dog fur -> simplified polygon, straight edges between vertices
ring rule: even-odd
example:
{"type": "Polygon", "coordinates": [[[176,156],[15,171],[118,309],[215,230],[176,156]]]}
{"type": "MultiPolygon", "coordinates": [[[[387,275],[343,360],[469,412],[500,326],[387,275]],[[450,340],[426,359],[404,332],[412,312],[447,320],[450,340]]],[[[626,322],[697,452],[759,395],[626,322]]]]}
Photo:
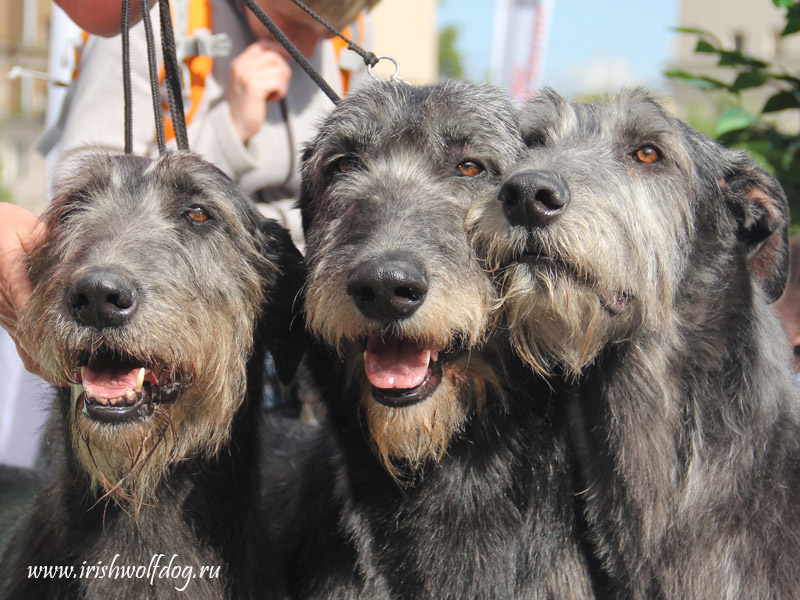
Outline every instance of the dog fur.
{"type": "Polygon", "coordinates": [[[524,109],[522,130],[530,151],[495,197],[477,201],[469,220],[475,246],[496,271],[504,302],[504,315],[518,354],[539,374],[562,377],[574,383],[571,424],[582,477],[591,540],[614,584],[614,597],[639,599],[752,598],[800,598],[800,398],[792,377],[785,336],[769,304],[781,294],[787,273],[787,201],[778,183],[742,152],[726,149],[672,117],[642,93],[628,93],[604,104],[570,103],[550,92],[524,109]]]}
{"type": "Polygon", "coordinates": [[[39,347],[38,361],[51,373],[72,383],[55,398],[48,435],[49,455],[48,479],[5,552],[0,569],[3,598],[216,598],[258,598],[283,596],[283,585],[260,512],[259,444],[265,352],[271,350],[283,381],[290,379],[303,348],[304,334],[291,324],[293,302],[303,280],[302,262],[285,229],[261,218],[249,199],[220,171],[188,152],[167,154],[156,160],[89,151],[72,155],[45,219],[50,234],[31,259],[30,272],[36,287],[21,322],[39,347]],[[219,567],[218,577],[197,577],[187,583],[168,578],[80,576],[86,566],[147,565],[158,554],[186,568],[219,567]],[[117,379],[135,363],[153,372],[139,389],[134,410],[90,395],[100,378],[117,379]],[[27,568],[42,565],[74,567],[74,578],[30,578],[27,568]],[[101,414],[138,410],[119,423],[101,414]]]}
{"type": "Polygon", "coordinates": [[[372,85],[348,97],[327,119],[304,157],[301,201],[309,276],[305,292],[306,317],[314,340],[309,349],[309,365],[326,408],[327,420],[316,436],[312,433],[295,453],[296,476],[283,474],[270,504],[295,510],[289,518],[272,519],[281,553],[288,557],[287,579],[296,598],[593,598],[593,582],[579,535],[564,410],[552,401],[553,391],[509,352],[507,339],[494,329],[491,314],[496,298],[490,281],[471,251],[464,226],[466,211],[476,195],[495,187],[499,177],[515,164],[524,149],[513,109],[500,93],[490,88],[452,82],[423,88],[391,82],[372,85]],[[369,354],[410,346],[423,356],[430,350],[426,379],[415,387],[399,390],[374,384],[369,354]],[[388,281],[396,288],[374,306],[369,287],[388,281]],[[441,382],[430,385],[440,367],[441,382]]]}

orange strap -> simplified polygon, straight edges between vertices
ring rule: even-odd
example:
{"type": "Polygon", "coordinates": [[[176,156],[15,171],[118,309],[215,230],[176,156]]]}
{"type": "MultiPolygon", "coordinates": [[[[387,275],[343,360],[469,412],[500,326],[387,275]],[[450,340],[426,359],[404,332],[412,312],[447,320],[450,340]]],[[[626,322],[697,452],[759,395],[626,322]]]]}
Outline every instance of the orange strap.
{"type": "MultiPolygon", "coordinates": [[[[205,88],[206,79],[211,74],[213,66],[213,58],[209,56],[193,56],[184,59],[190,74],[189,106],[185,108],[186,124],[190,123],[201,103],[205,88]]],[[[191,36],[198,29],[206,29],[213,32],[213,21],[211,0],[190,0],[188,10],[187,36],[191,36]]],[[[175,138],[175,131],[168,111],[169,107],[166,102],[162,102],[165,139],[170,140],[175,138]]],[[[82,45],[76,48],[76,66],[73,72],[73,80],[79,76],[80,70],[80,60],[83,48],[88,40],[89,34],[84,31],[82,35],[82,45]]],[[[357,35],[354,40],[357,44],[362,45],[365,34],[365,21],[364,14],[360,13],[356,22],[357,30],[357,35]]],[[[338,36],[332,39],[336,61],[340,62],[341,53],[348,47],[347,43],[338,36]]],[[[340,69],[343,93],[347,93],[350,81],[351,71],[344,69],[340,69]]],[[[348,26],[341,33],[352,40],[352,28],[348,26]]],[[[159,73],[159,81],[163,82],[166,74],[163,65],[159,73]]]]}
{"type": "MultiPolygon", "coordinates": [[[[184,59],[190,74],[189,106],[185,110],[185,119],[188,126],[200,105],[205,88],[206,79],[213,69],[213,58],[209,56],[193,56],[184,59]]],[[[193,0],[189,3],[188,14],[187,35],[191,36],[196,29],[206,29],[213,32],[212,8],[210,0],[193,0]]],[[[168,110],[168,106],[162,102],[164,108],[163,119],[165,139],[170,140],[175,138],[175,132],[168,110]]],[[[159,81],[164,81],[165,71],[163,65],[159,74],[159,81]]]]}
{"type": "MultiPolygon", "coordinates": [[[[357,28],[357,35],[354,40],[352,36],[352,29],[349,25],[342,30],[342,34],[346,37],[354,41],[359,45],[363,44],[365,29],[365,19],[363,13],[359,13],[356,24],[357,28]]],[[[337,36],[332,39],[332,42],[337,63],[341,63],[341,53],[348,48],[348,44],[343,39],[337,36]]],[[[348,91],[350,82],[351,71],[346,69],[340,69],[342,81],[342,86],[343,94],[346,95],[348,91]]]]}
{"type": "Polygon", "coordinates": [[[72,72],[72,82],[80,75],[80,65],[84,50],[89,38],[88,32],[81,30],[81,43],[74,46],[74,66],[72,72]]]}

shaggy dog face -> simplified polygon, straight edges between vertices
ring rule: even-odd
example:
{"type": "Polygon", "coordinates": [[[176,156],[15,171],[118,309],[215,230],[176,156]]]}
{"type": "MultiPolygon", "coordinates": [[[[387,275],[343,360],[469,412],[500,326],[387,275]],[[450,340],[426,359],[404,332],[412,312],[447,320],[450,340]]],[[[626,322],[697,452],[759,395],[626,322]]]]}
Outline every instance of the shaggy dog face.
{"type": "Polygon", "coordinates": [[[50,236],[31,259],[31,276],[36,285],[22,321],[40,349],[38,359],[50,373],[72,384],[70,420],[74,451],[93,484],[116,499],[137,504],[149,500],[168,467],[196,454],[214,455],[228,438],[231,421],[244,396],[246,364],[252,348],[255,322],[277,276],[281,248],[248,199],[221,172],[189,153],[168,154],[156,160],[93,151],[72,156],[45,220],[50,236]]]}
{"type": "Polygon", "coordinates": [[[305,297],[309,329],[342,358],[378,455],[390,469],[392,459],[402,459],[413,465],[443,456],[452,435],[460,429],[469,410],[484,396],[482,390],[496,375],[480,349],[487,335],[494,293],[489,279],[472,253],[464,226],[467,208],[481,191],[493,188],[524,150],[512,108],[496,90],[465,84],[447,84],[425,88],[391,83],[373,86],[348,98],[333,112],[307,152],[303,169],[304,185],[301,200],[306,235],[309,278],[305,297]]]}

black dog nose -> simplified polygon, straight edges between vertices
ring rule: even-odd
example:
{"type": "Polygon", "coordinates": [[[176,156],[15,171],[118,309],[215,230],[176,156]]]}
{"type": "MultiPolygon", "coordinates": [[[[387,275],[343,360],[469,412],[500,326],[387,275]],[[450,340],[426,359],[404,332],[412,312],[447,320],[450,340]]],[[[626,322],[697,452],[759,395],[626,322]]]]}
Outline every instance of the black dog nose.
{"type": "Polygon", "coordinates": [[[410,316],[421,306],[425,299],[428,289],[428,278],[423,268],[408,260],[395,257],[383,257],[363,262],[352,271],[347,284],[347,291],[362,314],[366,317],[388,321],[410,316]]]}
{"type": "Polygon", "coordinates": [[[499,194],[499,198],[503,203],[504,213],[509,222],[514,225],[522,225],[530,228],[546,226],[563,213],[570,200],[569,190],[563,179],[557,174],[552,172],[539,170],[531,170],[517,173],[511,176],[503,185],[499,194]]]}
{"type": "Polygon", "coordinates": [[[68,288],[67,301],[74,316],[79,323],[99,329],[107,327],[117,327],[123,324],[135,312],[137,304],[137,293],[134,284],[125,276],[106,270],[95,270],[83,275],[68,288]]]}

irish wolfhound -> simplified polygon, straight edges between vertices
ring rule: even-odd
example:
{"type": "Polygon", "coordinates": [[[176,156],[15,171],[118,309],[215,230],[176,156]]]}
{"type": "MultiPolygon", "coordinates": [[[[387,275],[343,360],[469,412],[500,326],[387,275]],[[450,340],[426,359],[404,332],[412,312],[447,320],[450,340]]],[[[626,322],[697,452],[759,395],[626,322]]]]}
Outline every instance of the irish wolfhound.
{"type": "Polygon", "coordinates": [[[514,113],[502,95],[492,89],[453,83],[419,89],[402,83],[377,84],[347,98],[328,118],[305,155],[301,199],[309,274],[305,295],[308,326],[316,338],[308,359],[329,415],[322,434],[311,442],[298,479],[276,503],[297,510],[277,537],[289,562],[287,570],[293,593],[302,598],[570,598],[591,596],[591,585],[576,526],[566,428],[547,387],[536,382],[524,365],[507,358],[507,341],[497,346],[490,337],[490,309],[495,301],[492,284],[471,252],[463,221],[472,199],[516,163],[524,149],[514,113]],[[518,389],[504,383],[506,379],[521,383],[518,389]]]}
{"type": "Polygon", "coordinates": [[[265,344],[273,353],[280,374],[288,380],[299,357],[290,330],[292,303],[303,282],[300,258],[282,227],[261,219],[249,200],[222,173],[189,153],[168,154],[156,160],[94,152],[77,154],[46,216],[50,236],[31,259],[31,274],[36,286],[22,322],[39,347],[39,360],[50,373],[72,383],[59,394],[50,423],[51,479],[33,503],[31,513],[2,559],[4,598],[180,598],[261,598],[280,588],[259,516],[258,437],[265,344]],[[74,570],[64,577],[30,576],[41,565],[74,570]]]}
{"type": "Polygon", "coordinates": [[[779,184],[741,152],[726,149],[672,117],[646,96],[632,92],[608,104],[571,104],[551,93],[532,103],[524,113],[523,132],[531,151],[496,196],[478,202],[470,219],[478,249],[500,270],[507,319],[517,352],[539,373],[561,372],[576,383],[577,395],[572,413],[575,446],[580,462],[592,540],[622,598],[787,598],[800,596],[800,402],[794,383],[783,333],[768,304],[780,295],[786,276],[787,203],[779,184]]]}

